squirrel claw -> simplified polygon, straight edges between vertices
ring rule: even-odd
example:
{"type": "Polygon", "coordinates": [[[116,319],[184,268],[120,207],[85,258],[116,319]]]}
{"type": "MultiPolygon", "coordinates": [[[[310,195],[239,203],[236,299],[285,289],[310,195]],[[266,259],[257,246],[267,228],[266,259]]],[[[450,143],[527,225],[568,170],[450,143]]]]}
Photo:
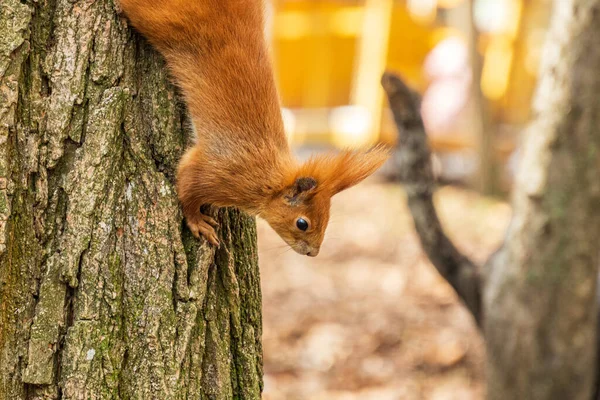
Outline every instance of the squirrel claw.
{"type": "Polygon", "coordinates": [[[220,246],[220,242],[216,233],[213,229],[212,232],[207,233],[203,233],[204,238],[210,243],[215,246],[217,247],[220,246]]]}
{"type": "Polygon", "coordinates": [[[188,226],[193,235],[197,238],[203,237],[210,243],[215,246],[219,246],[220,244],[217,234],[213,227],[214,225],[218,226],[218,224],[215,220],[210,217],[202,215],[200,219],[193,221],[188,220],[187,223],[188,226]]]}
{"type": "Polygon", "coordinates": [[[220,226],[218,222],[216,220],[209,216],[202,214],[200,216],[201,220],[202,220],[207,223],[213,227],[218,227],[220,226]]]}

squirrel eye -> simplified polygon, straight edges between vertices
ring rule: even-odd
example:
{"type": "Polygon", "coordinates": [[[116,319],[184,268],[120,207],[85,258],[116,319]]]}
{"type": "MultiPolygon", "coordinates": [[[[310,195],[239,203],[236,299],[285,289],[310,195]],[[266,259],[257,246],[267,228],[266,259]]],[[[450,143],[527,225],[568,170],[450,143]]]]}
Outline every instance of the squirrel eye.
{"type": "Polygon", "coordinates": [[[296,222],[296,227],[302,231],[306,231],[308,229],[309,225],[307,221],[302,218],[298,218],[296,222]]]}

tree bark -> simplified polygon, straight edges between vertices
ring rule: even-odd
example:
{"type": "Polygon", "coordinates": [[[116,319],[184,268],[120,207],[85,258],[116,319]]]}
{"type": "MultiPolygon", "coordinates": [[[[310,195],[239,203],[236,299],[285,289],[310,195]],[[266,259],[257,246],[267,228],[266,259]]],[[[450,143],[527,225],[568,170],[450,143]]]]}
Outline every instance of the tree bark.
{"type": "Polygon", "coordinates": [[[487,345],[488,399],[590,400],[599,394],[597,281],[599,264],[600,214],[600,105],[596,95],[600,92],[600,48],[596,45],[600,32],[600,0],[554,0],[554,16],[546,46],[544,63],[534,106],[536,116],[526,135],[521,162],[513,195],[513,218],[503,245],[482,268],[477,268],[455,248],[443,232],[431,201],[433,186],[428,148],[417,101],[397,77],[386,74],[382,80],[401,135],[398,164],[407,187],[409,203],[417,231],[428,256],[441,275],[451,284],[483,329],[487,345]]]}
{"type": "Polygon", "coordinates": [[[183,224],[174,187],[175,166],[191,135],[185,112],[167,75],[163,60],[118,16],[117,5],[108,0],[3,0],[0,10],[0,366],[0,399],[259,399],[262,387],[261,300],[254,220],[234,210],[217,210],[222,245],[218,250],[192,237],[183,224]]]}
{"type": "Polygon", "coordinates": [[[600,49],[597,45],[600,34],[600,0],[555,0],[554,15],[546,45],[544,59],[534,105],[535,118],[527,133],[513,196],[513,216],[504,247],[489,263],[483,301],[486,312],[485,329],[488,352],[489,399],[558,399],[589,400],[592,395],[596,364],[596,324],[598,309],[596,302],[600,229],[600,105],[597,97],[600,90],[600,49]]]}

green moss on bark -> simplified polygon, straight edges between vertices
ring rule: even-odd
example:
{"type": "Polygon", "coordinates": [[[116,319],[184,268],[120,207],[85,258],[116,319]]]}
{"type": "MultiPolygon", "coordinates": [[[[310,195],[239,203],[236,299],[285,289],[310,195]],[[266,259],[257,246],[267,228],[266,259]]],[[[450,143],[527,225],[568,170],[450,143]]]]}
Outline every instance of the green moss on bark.
{"type": "Polygon", "coordinates": [[[192,238],[184,226],[174,187],[174,171],[190,135],[184,108],[168,78],[163,61],[117,14],[111,1],[103,0],[33,2],[25,6],[17,0],[7,0],[0,22],[0,112],[0,365],[0,398],[23,399],[194,399],[259,399],[262,386],[261,305],[254,221],[234,210],[221,210],[218,214],[222,227],[223,246],[217,250],[192,238]]]}

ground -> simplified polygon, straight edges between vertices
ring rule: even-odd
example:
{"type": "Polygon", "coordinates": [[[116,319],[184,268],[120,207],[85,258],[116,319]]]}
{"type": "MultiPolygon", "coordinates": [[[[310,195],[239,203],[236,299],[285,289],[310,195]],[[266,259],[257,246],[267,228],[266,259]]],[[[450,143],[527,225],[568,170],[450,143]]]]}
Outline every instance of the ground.
{"type": "MultiPolygon", "coordinates": [[[[484,345],[474,323],[451,289],[430,264],[420,247],[405,202],[405,196],[400,186],[372,179],[337,196],[332,204],[332,218],[320,256],[313,258],[297,255],[284,244],[264,221],[259,221],[259,245],[264,311],[264,353],[265,381],[264,400],[394,400],[398,399],[457,400],[476,400],[484,398],[484,345]]],[[[444,226],[459,248],[476,261],[484,261],[500,244],[510,216],[510,209],[505,203],[489,200],[463,189],[444,187],[437,192],[436,203],[444,226]]]]}

